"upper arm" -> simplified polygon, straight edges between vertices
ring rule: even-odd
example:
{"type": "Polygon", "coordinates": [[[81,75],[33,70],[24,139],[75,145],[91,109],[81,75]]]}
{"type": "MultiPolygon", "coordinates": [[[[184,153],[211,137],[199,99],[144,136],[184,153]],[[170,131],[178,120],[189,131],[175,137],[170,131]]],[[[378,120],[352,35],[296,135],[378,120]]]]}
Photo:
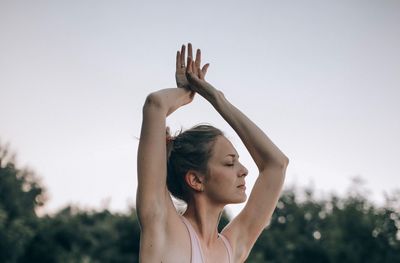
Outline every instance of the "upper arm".
{"type": "Polygon", "coordinates": [[[234,244],[236,252],[235,254],[239,254],[241,258],[246,258],[251,249],[264,228],[269,224],[274,210],[279,199],[285,176],[287,163],[283,166],[278,165],[266,167],[263,171],[261,171],[252,190],[246,205],[243,209],[231,222],[223,231],[225,235],[229,236],[231,242],[234,244]]]}
{"type": "Polygon", "coordinates": [[[143,109],[143,119],[137,158],[137,167],[138,185],[136,203],[139,219],[142,227],[144,223],[161,222],[166,219],[167,205],[169,196],[166,184],[166,178],[167,174],[165,121],[166,115],[162,108],[150,95],[147,99],[143,109]]]}

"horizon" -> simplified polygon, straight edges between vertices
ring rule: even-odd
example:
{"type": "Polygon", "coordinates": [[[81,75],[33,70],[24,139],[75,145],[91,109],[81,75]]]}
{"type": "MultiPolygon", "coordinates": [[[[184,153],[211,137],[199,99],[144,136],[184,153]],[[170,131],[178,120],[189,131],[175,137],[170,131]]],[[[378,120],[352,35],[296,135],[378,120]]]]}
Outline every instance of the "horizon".
{"type": "MultiPolygon", "coordinates": [[[[47,0],[37,3],[26,1],[0,1],[0,33],[4,41],[0,42],[0,95],[0,139],[10,143],[21,163],[30,167],[42,177],[49,190],[48,212],[70,203],[90,208],[106,202],[115,211],[123,211],[129,202],[134,203],[136,192],[136,153],[141,123],[141,108],[147,94],[158,89],[175,86],[174,72],[176,51],[190,41],[195,49],[201,47],[203,60],[210,63],[206,80],[223,92],[229,100],[255,122],[290,159],[285,185],[297,184],[300,188],[312,184],[321,196],[333,191],[342,196],[355,176],[363,178],[371,192],[368,197],[382,205],[384,192],[395,192],[400,186],[397,163],[400,152],[400,103],[400,2],[386,1],[375,2],[317,3],[311,1],[276,3],[269,1],[255,1],[251,4],[206,1],[196,5],[180,1],[140,3],[136,1],[109,2],[105,1],[72,2],[47,0]]],[[[204,99],[197,95],[195,100],[168,118],[167,123],[173,132],[205,121],[223,130],[235,146],[250,174],[247,179],[248,193],[257,175],[257,169],[237,135],[204,99]]],[[[242,206],[234,206],[231,210],[237,213],[242,206]]]]}

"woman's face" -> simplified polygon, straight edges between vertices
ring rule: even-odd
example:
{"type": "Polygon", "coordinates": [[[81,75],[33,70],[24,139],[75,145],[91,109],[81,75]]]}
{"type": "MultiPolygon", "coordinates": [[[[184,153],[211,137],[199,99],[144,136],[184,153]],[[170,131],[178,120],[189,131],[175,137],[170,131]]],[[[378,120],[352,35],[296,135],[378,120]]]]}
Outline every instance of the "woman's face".
{"type": "Polygon", "coordinates": [[[238,203],[245,202],[247,197],[246,195],[245,178],[248,172],[246,168],[238,160],[239,157],[237,152],[230,141],[223,136],[218,136],[213,148],[213,151],[208,163],[208,173],[205,177],[204,184],[204,191],[213,201],[221,204],[238,203]]]}

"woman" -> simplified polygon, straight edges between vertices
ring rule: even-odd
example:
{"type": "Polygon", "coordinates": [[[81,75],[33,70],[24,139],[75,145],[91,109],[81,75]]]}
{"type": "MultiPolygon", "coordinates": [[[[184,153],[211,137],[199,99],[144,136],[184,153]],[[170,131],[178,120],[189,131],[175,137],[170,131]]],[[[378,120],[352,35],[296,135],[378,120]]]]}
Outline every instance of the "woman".
{"type": "Polygon", "coordinates": [[[187,62],[185,66],[185,45],[177,52],[176,65],[176,79],[178,88],[163,89],[148,95],[143,108],[143,120],[138,153],[138,173],[137,212],[141,227],[140,254],[140,262],[216,262],[220,263],[231,262],[244,262],[262,231],[268,224],[275,208],[283,185],[288,159],[256,125],[226,99],[222,93],[205,81],[208,64],[201,68],[201,51],[197,49],[195,61],[192,60],[192,47],[189,43],[187,62]],[[210,103],[238,134],[258,167],[259,175],[244,208],[219,234],[217,228],[221,213],[226,204],[243,202],[247,199],[245,181],[248,171],[239,161],[239,155],[228,139],[216,128],[206,125],[197,126],[180,134],[174,138],[166,133],[166,117],[182,106],[188,104],[193,100],[195,93],[201,94],[210,103]],[[178,214],[174,206],[170,193],[187,203],[187,208],[183,215],[178,214]]]}

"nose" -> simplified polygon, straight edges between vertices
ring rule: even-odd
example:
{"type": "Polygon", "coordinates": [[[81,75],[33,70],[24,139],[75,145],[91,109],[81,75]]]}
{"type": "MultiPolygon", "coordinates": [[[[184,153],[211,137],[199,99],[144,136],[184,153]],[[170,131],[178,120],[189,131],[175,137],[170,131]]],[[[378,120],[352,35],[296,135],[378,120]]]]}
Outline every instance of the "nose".
{"type": "Polygon", "coordinates": [[[240,168],[239,173],[240,177],[246,177],[248,175],[248,171],[246,167],[240,163],[240,168]]]}

